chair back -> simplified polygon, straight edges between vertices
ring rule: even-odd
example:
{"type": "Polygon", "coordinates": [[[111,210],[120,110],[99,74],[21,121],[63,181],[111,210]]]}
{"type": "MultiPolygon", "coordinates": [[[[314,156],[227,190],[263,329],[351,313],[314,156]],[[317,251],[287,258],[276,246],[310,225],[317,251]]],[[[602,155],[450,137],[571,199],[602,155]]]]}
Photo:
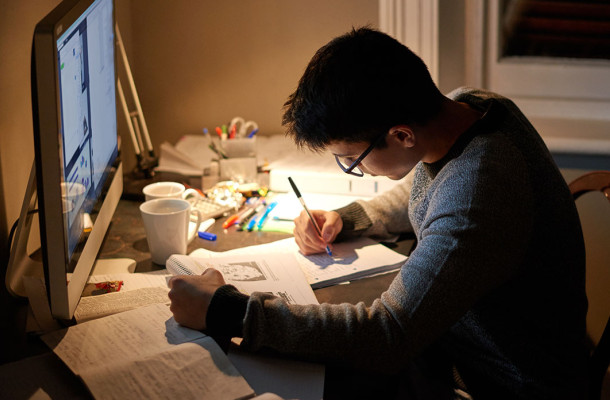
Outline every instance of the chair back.
{"type": "MultiPolygon", "coordinates": [[[[599,400],[601,397],[601,392],[603,383],[607,370],[610,365],[610,315],[604,329],[600,340],[593,350],[589,362],[589,399],[599,400]]],[[[575,200],[587,192],[598,191],[603,193],[610,203],[610,171],[595,171],[584,174],[573,181],[568,185],[575,200]]]]}

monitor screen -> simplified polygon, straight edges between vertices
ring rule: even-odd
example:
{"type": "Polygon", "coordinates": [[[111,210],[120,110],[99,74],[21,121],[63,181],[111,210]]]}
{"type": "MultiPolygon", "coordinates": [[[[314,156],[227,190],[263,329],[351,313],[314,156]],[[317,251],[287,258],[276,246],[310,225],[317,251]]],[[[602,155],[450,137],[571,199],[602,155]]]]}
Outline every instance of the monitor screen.
{"type": "Polygon", "coordinates": [[[32,53],[32,97],[34,128],[36,187],[38,200],[42,258],[45,279],[52,315],[59,319],[71,319],[99,251],[122,192],[122,171],[118,156],[117,118],[116,111],[115,25],[113,0],[65,0],[36,25],[32,53]]]}
{"type": "Polygon", "coordinates": [[[91,212],[102,194],[103,185],[117,154],[117,132],[115,90],[114,46],[112,1],[97,0],[93,3],[78,19],[60,35],[56,42],[60,106],[62,190],[66,232],[67,254],[69,258],[73,258],[76,247],[89,230],[91,212]]]}

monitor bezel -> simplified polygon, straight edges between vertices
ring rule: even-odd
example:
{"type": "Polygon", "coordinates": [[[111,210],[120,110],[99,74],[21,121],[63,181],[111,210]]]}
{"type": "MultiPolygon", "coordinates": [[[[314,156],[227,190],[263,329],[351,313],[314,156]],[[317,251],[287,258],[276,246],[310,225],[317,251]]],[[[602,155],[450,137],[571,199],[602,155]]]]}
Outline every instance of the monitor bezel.
{"type": "MultiPolygon", "coordinates": [[[[96,0],[67,0],[60,4],[35,26],[32,54],[32,103],[35,145],[36,187],[37,186],[42,257],[45,281],[51,312],[55,318],[68,320],[72,318],[88,276],[92,269],[122,192],[122,170],[117,146],[114,165],[106,179],[107,193],[99,197],[101,203],[95,206],[99,211],[85,244],[76,255],[76,261],[70,261],[67,238],[65,234],[61,187],[63,181],[61,149],[61,126],[60,115],[61,107],[59,89],[57,43],[58,39],[96,0]],[[74,268],[68,282],[67,275],[69,266],[74,268]]],[[[116,52],[114,52],[114,86],[116,90],[117,81],[116,52]]],[[[116,23],[114,1],[110,0],[113,4],[112,19],[113,29],[116,23]]]]}

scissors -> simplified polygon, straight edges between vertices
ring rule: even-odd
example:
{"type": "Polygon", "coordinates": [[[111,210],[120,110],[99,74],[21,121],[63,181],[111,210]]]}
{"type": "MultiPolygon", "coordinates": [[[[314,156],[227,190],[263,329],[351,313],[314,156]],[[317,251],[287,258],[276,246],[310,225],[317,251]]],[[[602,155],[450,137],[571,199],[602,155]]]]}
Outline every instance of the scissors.
{"type": "Polygon", "coordinates": [[[231,121],[229,126],[231,134],[235,137],[246,137],[250,138],[254,136],[258,131],[258,124],[254,121],[245,121],[243,117],[235,116],[231,121]]]}

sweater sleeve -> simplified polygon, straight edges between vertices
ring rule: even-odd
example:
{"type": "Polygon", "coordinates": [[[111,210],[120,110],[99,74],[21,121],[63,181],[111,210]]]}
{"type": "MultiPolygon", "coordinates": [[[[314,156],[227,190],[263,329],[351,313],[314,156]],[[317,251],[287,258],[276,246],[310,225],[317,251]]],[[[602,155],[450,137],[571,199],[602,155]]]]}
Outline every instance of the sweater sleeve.
{"type": "MultiPolygon", "coordinates": [[[[253,350],[263,347],[271,347],[281,352],[315,360],[342,364],[383,372],[396,372],[446,332],[477,302],[512,276],[521,262],[531,229],[530,193],[520,187],[528,176],[518,173],[520,167],[514,163],[515,171],[497,176],[487,170],[479,175],[477,166],[455,165],[457,176],[448,175],[440,177],[418,236],[419,243],[388,290],[368,308],[363,303],[332,305],[328,304],[301,306],[286,304],[283,300],[261,293],[253,294],[249,300],[244,325],[244,340],[242,345],[253,350]]],[[[505,160],[497,159],[501,165],[505,160]]]]}
{"type": "Polygon", "coordinates": [[[368,201],[360,200],[336,210],[343,220],[343,229],[336,240],[343,240],[361,236],[373,237],[379,240],[387,239],[401,233],[414,232],[409,220],[407,205],[410,197],[413,180],[413,173],[410,173],[403,181],[390,190],[368,201]]]}
{"type": "Polygon", "coordinates": [[[216,290],[209,305],[206,320],[207,332],[210,336],[217,337],[242,337],[243,322],[249,297],[241,293],[233,285],[224,285],[216,290]]]}

